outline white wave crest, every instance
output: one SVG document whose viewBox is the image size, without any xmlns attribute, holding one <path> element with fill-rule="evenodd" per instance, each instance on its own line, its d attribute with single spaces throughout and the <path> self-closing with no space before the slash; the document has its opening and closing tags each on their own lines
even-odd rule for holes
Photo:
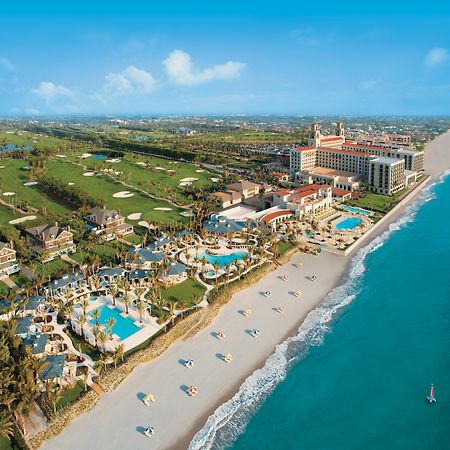
<svg viewBox="0 0 450 450">
<path fill-rule="evenodd" d="M 425 188 L 417 199 L 411 205 L 407 207 L 403 216 L 389 225 L 385 231 L 360 250 L 353 258 L 345 282 L 331 291 L 320 305 L 310 312 L 300 326 L 297 334 L 287 339 L 276 347 L 275 351 L 266 361 L 264 367 L 255 371 L 244 381 L 239 390 L 230 400 L 218 407 L 208 419 L 205 425 L 194 437 L 189 446 L 189 450 L 220 450 L 230 446 L 238 436 L 245 428 L 250 418 L 257 410 L 261 403 L 286 376 L 289 366 L 303 356 L 311 346 L 321 344 L 325 333 L 330 330 L 330 326 L 338 311 L 353 301 L 357 296 L 362 277 L 366 269 L 365 262 L 367 256 L 382 246 L 392 234 L 414 220 L 417 211 L 423 204 L 436 198 L 432 190 L 435 185 L 444 181 L 445 177 L 450 174 L 450 169 L 439 180 Z"/>
</svg>

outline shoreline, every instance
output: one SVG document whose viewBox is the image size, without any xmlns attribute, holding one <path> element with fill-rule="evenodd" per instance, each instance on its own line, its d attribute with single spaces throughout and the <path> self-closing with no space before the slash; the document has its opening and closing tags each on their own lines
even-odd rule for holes
<svg viewBox="0 0 450 450">
<path fill-rule="evenodd" d="M 396 211 L 373 233 L 359 240 L 348 256 L 337 255 L 324 252 L 318 256 L 306 255 L 296 252 L 285 264 L 269 272 L 255 284 L 234 294 L 232 300 L 222 307 L 212 323 L 186 341 L 177 341 L 158 358 L 137 368 L 113 391 L 103 395 L 92 410 L 75 419 L 58 435 L 45 442 L 41 448 L 56 449 L 64 447 L 88 445 L 94 438 L 99 449 L 147 448 L 149 442 L 141 434 L 143 426 L 152 423 L 157 431 L 151 441 L 153 449 L 174 449 L 187 448 L 196 432 L 201 429 L 210 415 L 237 392 L 244 381 L 258 369 L 264 366 L 266 361 L 273 353 L 276 346 L 295 335 L 308 314 L 322 303 L 327 294 L 347 280 L 349 267 L 356 252 L 382 234 L 390 225 L 405 213 L 405 209 L 423 190 L 427 183 L 419 185 Z M 425 160 L 427 171 L 431 176 L 429 181 L 434 182 L 450 164 L 450 143 L 450 130 L 426 145 Z M 147 408 L 139 400 L 139 395 L 150 390 L 156 395 L 156 403 Z M 200 393 L 194 400 L 181 391 L 186 385 L 197 384 Z M 235 359 L 229 366 L 222 362 L 215 351 L 220 350 L 233 353 Z M 222 343 L 211 336 L 211 331 L 226 328 L 227 337 Z M 261 336 L 256 339 L 246 334 L 245 326 L 261 328 Z M 196 367 L 192 369 L 182 367 L 180 356 L 195 359 Z M 254 313 L 250 318 L 244 318 L 237 310 L 250 305 Z M 300 287 L 304 295 L 298 300 L 291 293 Z M 272 309 L 282 303 L 286 310 L 282 315 Z M 273 294 L 269 300 L 260 294 L 266 290 L 271 290 Z M 318 274 L 319 280 L 314 283 L 307 278 L 312 274 Z M 294 267 L 292 263 L 301 261 L 303 265 L 301 271 Z M 287 272 L 290 280 L 284 283 L 279 277 Z M 185 429 L 182 436 L 176 434 Z M 438 149 L 433 152 L 428 146 Z M 427 153 L 434 156 L 427 158 Z"/>
</svg>

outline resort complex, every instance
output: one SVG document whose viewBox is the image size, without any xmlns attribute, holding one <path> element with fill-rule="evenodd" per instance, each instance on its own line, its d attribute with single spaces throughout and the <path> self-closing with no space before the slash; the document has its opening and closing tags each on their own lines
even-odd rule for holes
<svg viewBox="0 0 450 450">
<path fill-rule="evenodd" d="M 112 390 L 139 362 L 152 359 L 178 338 L 193 335 L 207 322 L 215 307 L 227 301 L 229 293 L 270 268 L 280 267 L 280 258 L 298 251 L 311 255 L 327 254 L 343 258 L 404 198 L 425 180 L 423 156 L 406 137 L 360 140 L 347 138 L 342 121 L 335 122 L 335 134 L 322 135 L 318 123 L 313 123 L 305 133 L 305 145 L 286 146 L 281 154 L 258 153 L 263 160 L 255 168 L 203 163 L 200 159 L 188 161 L 188 153 L 166 157 L 142 153 L 148 141 L 132 134 L 122 150 L 100 148 L 82 143 L 77 147 L 64 147 L 66 140 L 56 139 L 51 149 L 41 150 L 36 143 L 43 136 L 29 132 L 37 149 L 16 148 L 0 153 L 2 184 L 0 208 L 0 314 L 5 339 L 18 339 L 19 365 L 33 361 L 35 386 L 30 401 L 30 413 L 22 417 L 16 432 L 33 449 L 66 424 L 69 416 L 94 404 L 103 391 Z M 292 290 L 291 298 L 306 298 L 312 285 Z M 217 357 L 231 366 L 234 356 L 225 352 Z M 197 396 L 198 386 L 186 386 L 187 396 Z M 260 336 L 260 328 L 250 328 L 246 333 L 253 338 Z M 225 340 L 225 331 L 217 331 L 214 339 Z M 270 300 L 273 291 L 267 288 L 261 295 Z M 278 314 L 284 312 L 284 304 L 271 308 Z M 251 317 L 251 309 L 242 309 L 240 316 Z M 182 364 L 190 369 L 195 363 L 189 358 Z M 316 282 L 317 274 L 308 274 L 308 281 Z M 290 283 L 288 274 L 281 274 L 282 282 Z M 152 393 L 144 398 L 151 402 Z"/>
</svg>

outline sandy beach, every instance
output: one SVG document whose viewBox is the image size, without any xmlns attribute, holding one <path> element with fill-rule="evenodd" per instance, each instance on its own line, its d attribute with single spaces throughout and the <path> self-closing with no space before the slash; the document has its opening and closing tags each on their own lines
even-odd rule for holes
<svg viewBox="0 0 450 450">
<path fill-rule="evenodd" d="M 295 254 L 289 263 L 269 273 L 256 284 L 236 294 L 230 302 L 224 306 L 212 324 L 187 341 L 178 341 L 159 358 L 138 368 L 115 390 L 102 396 L 93 410 L 76 419 L 59 435 L 46 442 L 42 448 L 46 449 L 79 448 L 94 446 L 98 449 L 182 449 L 187 447 L 192 437 L 203 425 L 208 417 L 217 407 L 236 393 L 243 381 L 273 353 L 276 345 L 295 333 L 303 320 L 343 278 L 351 258 L 322 252 L 319 256 Z M 450 167 L 450 131 L 428 144 L 425 154 L 426 170 L 434 179 Z M 147 408 L 142 401 L 143 395 L 151 391 L 157 400 Z M 185 391 L 189 385 L 197 385 L 199 392 L 195 399 L 188 396 Z M 155 436 L 147 438 L 141 433 L 147 424 L 155 427 Z M 384 229 L 403 212 L 399 211 L 391 216 L 384 224 Z M 188 370 L 182 363 L 191 357 L 196 366 Z M 222 354 L 233 354 L 233 363 L 227 364 L 222 359 Z M 252 337 L 248 331 L 254 328 L 262 330 L 259 338 Z M 227 337 L 221 342 L 213 334 L 221 329 Z M 241 312 L 247 309 L 252 309 L 251 317 L 245 317 Z M 280 305 L 285 309 L 281 314 L 275 310 Z M 298 290 L 302 291 L 302 297 L 292 295 Z M 263 295 L 266 290 L 273 294 L 268 298 Z M 314 282 L 309 278 L 315 274 L 319 279 Z M 280 279 L 284 275 L 288 276 L 287 282 Z M 295 265 L 301 262 L 302 266 L 299 270 Z"/>
</svg>

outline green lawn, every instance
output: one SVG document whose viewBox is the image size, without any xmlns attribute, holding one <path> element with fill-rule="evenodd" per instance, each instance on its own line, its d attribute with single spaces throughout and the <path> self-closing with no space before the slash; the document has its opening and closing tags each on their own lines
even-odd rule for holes
<svg viewBox="0 0 450 450">
<path fill-rule="evenodd" d="M 4 192 L 13 192 L 17 195 L 8 198 L 10 202 L 18 203 L 25 201 L 34 207 L 40 209 L 45 205 L 49 213 L 55 215 L 63 215 L 71 211 L 69 207 L 47 196 L 38 185 L 32 186 L 26 186 L 23 184 L 29 182 L 28 171 L 21 169 L 28 164 L 25 160 L 15 159 L 1 159 L 0 165 L 5 166 L 5 169 L 0 169 L 1 173 L 0 184 L 0 190 Z M 0 222 L 2 219 L 2 213 L 0 213 Z M 2 196 L 3 199 L 7 198 Z"/>
<path fill-rule="evenodd" d="M 106 168 L 114 169 L 114 171 L 121 171 L 129 175 L 127 183 L 144 190 L 156 196 L 168 198 L 168 193 L 167 188 L 173 190 L 177 201 L 182 204 L 187 204 L 191 201 L 184 196 L 179 184 L 184 178 L 196 178 L 197 180 L 193 182 L 195 186 L 204 187 L 210 184 L 210 179 L 211 174 L 205 170 L 198 169 L 194 164 L 181 162 L 171 161 L 162 158 L 152 157 L 147 157 L 130 153 L 122 157 L 118 163 L 110 163 L 105 160 L 95 160 L 91 158 L 83 159 L 81 162 L 92 170 Z M 147 168 L 136 163 L 147 163 Z"/>
<path fill-rule="evenodd" d="M 134 233 L 129 235 L 128 235 L 124 237 L 125 240 L 133 244 L 140 244 L 142 240 L 142 237 L 139 235 Z"/>
<path fill-rule="evenodd" d="M 97 350 L 83 338 L 72 330 L 69 326 L 64 330 L 69 332 L 68 335 L 72 341 L 76 349 L 86 354 L 91 357 L 95 361 L 97 361 L 99 357 L 99 351 Z"/>
<path fill-rule="evenodd" d="M 205 287 L 195 280 L 190 278 L 180 283 L 166 289 L 161 289 L 161 297 L 169 301 L 176 301 L 180 303 L 185 308 L 191 307 L 195 305 L 201 301 L 206 290 Z"/>
<path fill-rule="evenodd" d="M 362 197 L 355 200 L 350 200 L 346 202 L 346 204 L 359 207 L 373 211 L 384 213 L 388 212 L 396 201 L 396 197 L 387 196 L 373 193 L 367 193 Z"/>
<path fill-rule="evenodd" d="M 94 246 L 88 249 L 84 250 L 78 249 L 75 253 L 70 255 L 71 258 L 81 264 L 83 264 L 88 258 L 90 254 L 95 254 L 99 256 L 102 262 L 106 263 L 111 261 L 114 257 L 117 251 L 117 248 L 122 248 L 126 245 L 118 242 L 118 247 L 114 246 L 116 245 L 112 242 L 107 242 L 100 244 Z"/>
<path fill-rule="evenodd" d="M 10 279 L 20 287 L 28 283 L 29 283 L 30 280 L 23 275 L 20 272 L 10 275 Z"/>
<path fill-rule="evenodd" d="M 9 221 L 21 217 L 21 215 L 14 213 L 11 209 L 4 205 L 0 205 L 0 226 L 8 224 Z M 0 165 L 1 163 L 2 159 L 1 161 L 0 159 Z M 5 197 L 4 197 L 2 198 L 7 198 Z"/>
<path fill-rule="evenodd" d="M 44 264 L 39 263 L 37 261 L 31 264 L 30 268 L 36 275 L 43 274 L 47 279 L 48 277 L 55 278 L 61 276 L 66 273 L 71 272 L 72 266 L 68 263 L 58 258 L 55 259 Z"/>
<path fill-rule="evenodd" d="M 0 436 L 0 450 L 13 450 L 13 448 L 9 439 Z"/>
<path fill-rule="evenodd" d="M 0 281 L 0 295 L 7 295 L 9 291 L 10 288 L 2 281 Z"/>
<path fill-rule="evenodd" d="M 75 386 L 71 388 L 64 391 L 60 399 L 56 404 L 57 408 L 62 408 L 77 400 L 80 396 L 84 389 L 84 387 L 83 383 L 79 381 Z"/>
<path fill-rule="evenodd" d="M 278 247 L 280 255 L 282 255 L 292 248 L 293 246 L 293 244 L 289 242 L 279 241 L 278 242 Z"/>
<path fill-rule="evenodd" d="M 133 190 L 113 181 L 104 175 L 100 176 L 83 176 L 84 171 L 82 167 L 77 166 L 57 159 L 48 162 L 48 173 L 53 177 L 68 183 L 73 182 L 83 191 L 87 192 L 97 198 L 104 200 L 107 208 L 119 210 L 125 217 L 133 213 L 143 213 L 139 220 L 128 220 L 131 224 L 135 224 L 140 220 L 146 220 L 150 222 L 171 223 L 187 220 L 179 215 L 182 210 L 164 201 L 155 200 L 135 191 L 133 196 L 128 198 L 116 198 L 112 195 L 121 191 L 131 191 Z M 159 211 L 154 209 L 157 207 L 172 208 L 168 211 Z"/>
</svg>

